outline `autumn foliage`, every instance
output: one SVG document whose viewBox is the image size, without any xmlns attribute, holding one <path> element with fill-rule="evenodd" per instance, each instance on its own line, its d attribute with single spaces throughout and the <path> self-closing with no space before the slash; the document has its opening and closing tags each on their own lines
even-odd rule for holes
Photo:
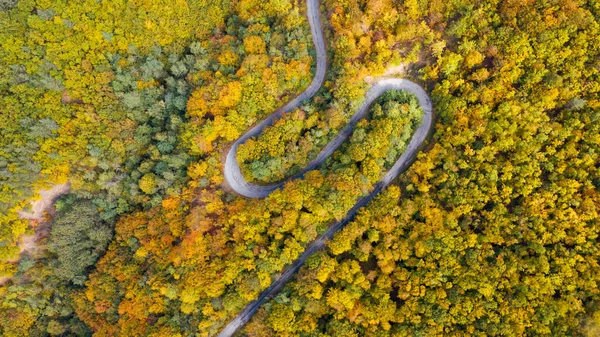
<svg viewBox="0 0 600 337">
<path fill-rule="evenodd" d="M 314 52 L 303 1 L 66 1 L 0 1 L 0 262 L 0 336 L 214 336 L 334 221 L 341 219 L 360 197 L 366 194 L 402 151 L 420 114 L 413 97 L 395 91 L 377 102 L 346 143 L 322 166 L 263 199 L 247 199 L 230 193 L 223 181 L 222 158 L 232 141 L 309 86 L 314 68 Z M 247 178 L 260 182 L 278 181 L 302 168 L 347 122 L 361 102 L 370 84 L 380 76 L 404 76 L 422 84 L 432 96 L 436 117 L 435 132 L 413 165 L 364 209 L 322 250 L 309 259 L 292 282 L 262 308 L 242 332 L 250 336 L 596 336 L 600 328 L 599 259 L 600 68 L 600 9 L 595 1 L 352 1 L 322 1 L 321 7 L 330 65 L 325 84 L 315 97 L 239 148 L 237 155 Z M 73 191 L 56 202 L 56 213 L 37 253 L 20 253 L 20 238 L 40 230 L 17 215 L 40 188 L 70 180 Z"/>
</svg>

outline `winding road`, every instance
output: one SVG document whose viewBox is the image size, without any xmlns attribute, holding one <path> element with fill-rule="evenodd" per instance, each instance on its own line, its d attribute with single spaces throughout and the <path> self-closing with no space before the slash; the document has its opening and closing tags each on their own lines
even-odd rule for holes
<svg viewBox="0 0 600 337">
<path fill-rule="evenodd" d="M 331 239 L 335 233 L 353 219 L 357 212 L 385 188 L 402 172 L 407 168 L 415 157 L 430 131 L 432 126 L 432 104 L 430 98 L 421 86 L 409 80 L 394 78 L 377 81 L 368 91 L 365 101 L 338 135 L 326 145 L 320 153 L 299 173 L 281 182 L 268 185 L 258 185 L 248 182 L 243 176 L 236 158 L 236 152 L 238 145 L 262 133 L 265 127 L 271 126 L 278 119 L 288 112 L 298 107 L 301 102 L 314 96 L 321 86 L 324 80 L 326 71 L 326 54 L 318 0 L 307 0 L 307 14 L 316 51 L 317 61 L 315 76 L 307 89 L 287 104 L 270 115 L 264 120 L 235 141 L 227 154 L 224 166 L 224 173 L 226 181 L 234 191 L 244 196 L 252 198 L 262 198 L 267 196 L 273 191 L 283 186 L 287 181 L 302 177 L 305 173 L 318 167 L 350 136 L 357 122 L 364 118 L 373 102 L 384 93 L 389 90 L 403 90 L 413 93 L 417 98 L 424 112 L 420 126 L 415 132 L 405 151 L 386 174 L 375 186 L 372 192 L 362 198 L 350 209 L 342 220 L 333 224 L 319 237 L 308 246 L 302 255 L 291 264 L 275 281 L 244 309 L 220 332 L 219 337 L 230 337 L 240 328 L 245 325 L 264 302 L 275 295 L 293 276 L 300 268 L 309 256 L 325 247 L 326 241 Z"/>
</svg>

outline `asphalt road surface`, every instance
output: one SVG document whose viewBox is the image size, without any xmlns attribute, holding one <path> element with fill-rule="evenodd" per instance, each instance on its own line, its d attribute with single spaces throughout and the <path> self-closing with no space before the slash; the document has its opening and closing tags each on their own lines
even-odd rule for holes
<svg viewBox="0 0 600 337">
<path fill-rule="evenodd" d="M 236 151 L 238 145 L 253 137 L 260 135 L 266 126 L 270 126 L 284 114 L 298 107 L 303 101 L 312 97 L 319 89 L 323 82 L 327 68 L 326 63 L 326 53 L 320 16 L 319 0 L 307 0 L 307 13 L 317 57 L 317 63 L 315 75 L 309 87 L 297 97 L 268 117 L 237 140 L 230 149 L 227 155 L 224 167 L 225 178 L 229 185 L 235 192 L 250 198 L 264 198 L 290 180 L 302 177 L 305 173 L 318 167 L 350 136 L 357 122 L 364 118 L 373 102 L 384 93 L 389 90 L 403 90 L 413 93 L 417 98 L 424 112 L 420 126 L 415 132 L 405 151 L 386 174 L 375 186 L 372 192 L 362 198 L 350 209 L 342 220 L 331 225 L 328 230 L 309 245 L 301 256 L 297 259 L 265 290 L 260 294 L 258 298 L 247 306 L 220 332 L 219 337 L 226 337 L 231 336 L 239 329 L 246 324 L 263 303 L 278 293 L 300 268 L 309 256 L 325 247 L 326 241 L 331 239 L 335 233 L 351 221 L 358 211 L 378 194 L 412 163 L 430 131 L 432 126 L 432 104 L 430 98 L 421 86 L 409 80 L 396 78 L 390 78 L 377 81 L 368 91 L 365 101 L 338 135 L 326 145 L 323 149 L 300 173 L 281 182 L 268 185 L 258 185 L 248 182 L 243 176 L 236 159 Z"/>
</svg>

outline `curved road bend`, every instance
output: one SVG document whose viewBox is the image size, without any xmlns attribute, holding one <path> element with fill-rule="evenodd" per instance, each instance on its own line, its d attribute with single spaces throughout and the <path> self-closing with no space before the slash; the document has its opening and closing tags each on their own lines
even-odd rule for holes
<svg viewBox="0 0 600 337">
<path fill-rule="evenodd" d="M 326 51 L 320 17 L 320 12 L 318 0 L 307 0 L 307 14 L 317 58 L 315 75 L 309 87 L 303 92 L 284 106 L 273 113 L 234 142 L 227 154 L 224 166 L 224 175 L 226 180 L 233 190 L 239 194 L 252 198 L 262 198 L 267 196 L 274 190 L 282 186 L 287 180 L 275 184 L 263 186 L 250 183 L 246 181 L 242 174 L 236 158 L 237 147 L 251 138 L 260 135 L 263 131 L 265 127 L 273 125 L 275 121 L 281 117 L 286 113 L 298 107 L 303 101 L 308 99 L 315 95 L 322 85 L 325 75 L 327 69 L 326 64 Z M 312 161 L 299 175 L 317 167 L 318 165 L 311 166 Z"/>
<path fill-rule="evenodd" d="M 300 268 L 309 256 L 325 247 L 326 241 L 331 239 L 335 233 L 351 221 L 359 210 L 369 202 L 395 179 L 402 172 L 407 168 L 415 157 L 430 131 L 432 126 L 432 103 L 424 89 L 414 82 L 404 79 L 385 79 L 379 81 L 371 87 L 366 96 L 365 101 L 342 130 L 300 173 L 281 182 L 269 185 L 258 185 L 247 182 L 243 176 L 235 157 L 237 146 L 252 137 L 258 136 L 264 128 L 273 124 L 277 118 L 299 106 L 303 100 L 311 98 L 318 90 L 323 82 L 326 70 L 326 54 L 320 17 L 318 0 L 307 0 L 307 12 L 313 40 L 317 54 L 317 66 L 315 76 L 309 87 L 297 97 L 268 117 L 237 140 L 230 149 L 227 155 L 224 168 L 225 178 L 233 190 L 242 195 L 252 198 L 262 198 L 267 196 L 274 190 L 281 187 L 287 181 L 301 177 L 306 172 L 314 169 L 321 165 L 351 134 L 356 123 L 365 117 L 372 103 L 380 96 L 388 90 L 403 90 L 413 93 L 417 98 L 424 112 L 420 126 L 415 132 L 405 151 L 386 174 L 374 187 L 373 191 L 360 199 L 347 213 L 345 217 L 340 221 L 331 225 L 324 233 L 309 245 L 301 256 L 297 259 L 265 290 L 233 319 L 220 333 L 219 337 L 230 337 L 240 328 L 246 324 L 263 303 L 280 291 L 284 284 L 288 282 Z"/>
</svg>

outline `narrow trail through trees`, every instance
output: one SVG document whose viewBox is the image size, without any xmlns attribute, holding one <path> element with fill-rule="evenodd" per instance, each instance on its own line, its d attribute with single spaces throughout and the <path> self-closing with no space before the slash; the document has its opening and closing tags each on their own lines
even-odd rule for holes
<svg viewBox="0 0 600 337">
<path fill-rule="evenodd" d="M 384 79 L 376 82 L 367 93 L 365 101 L 351 118 L 349 122 L 334 139 L 329 142 L 317 156 L 298 174 L 278 183 L 267 185 L 259 185 L 248 182 L 243 176 L 236 158 L 237 147 L 249 139 L 260 135 L 266 127 L 273 125 L 275 121 L 286 113 L 296 108 L 305 100 L 314 96 L 321 86 L 324 80 L 327 68 L 326 61 L 326 52 L 320 16 L 319 0 L 307 0 L 307 14 L 317 58 L 315 76 L 307 89 L 287 104 L 273 113 L 234 142 L 227 154 L 224 167 L 224 175 L 227 182 L 234 191 L 249 198 L 263 198 L 282 186 L 288 181 L 302 177 L 305 173 L 318 167 L 350 136 L 357 122 L 364 118 L 373 102 L 388 90 L 405 90 L 415 95 L 424 112 L 420 126 L 413 135 L 405 151 L 386 174 L 375 186 L 372 192 L 362 198 L 350 209 L 342 220 L 331 225 L 327 231 L 309 245 L 301 256 L 297 259 L 265 290 L 260 294 L 258 298 L 247 306 L 220 332 L 219 337 L 231 336 L 240 328 L 245 325 L 264 302 L 275 295 L 293 276 L 300 268 L 309 256 L 325 247 L 326 241 L 331 239 L 335 233 L 353 219 L 357 212 L 385 188 L 402 172 L 407 168 L 415 157 L 430 131 L 432 126 L 432 104 L 429 97 L 422 87 L 411 81 L 404 79 Z"/>
</svg>

